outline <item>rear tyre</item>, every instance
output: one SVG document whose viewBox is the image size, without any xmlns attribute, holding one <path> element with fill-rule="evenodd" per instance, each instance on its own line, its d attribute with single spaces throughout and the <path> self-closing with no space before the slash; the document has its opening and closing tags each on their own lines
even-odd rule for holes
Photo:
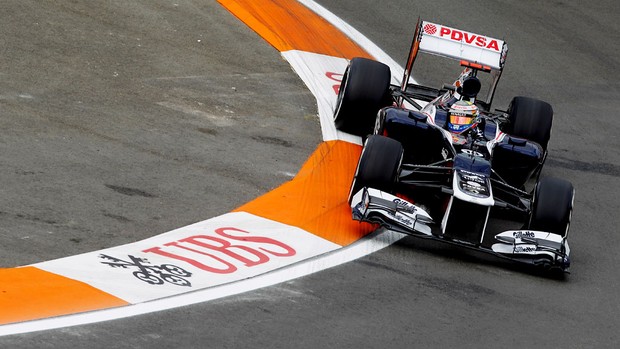
<svg viewBox="0 0 620 349">
<path fill-rule="evenodd" d="M 510 104 L 508 112 L 510 121 L 505 132 L 511 135 L 527 139 L 535 142 L 542 146 L 543 150 L 546 150 L 550 137 L 553 118 L 553 111 L 552 106 L 548 103 L 537 99 L 526 97 L 514 97 Z"/>
<path fill-rule="evenodd" d="M 369 59 L 357 57 L 352 59 L 345 71 L 339 90 L 334 117 L 334 121 L 337 129 L 345 132 L 364 137 L 372 133 L 377 113 L 381 108 L 391 104 L 391 97 L 389 91 L 391 76 L 390 68 L 385 64 Z"/>
<path fill-rule="evenodd" d="M 397 182 L 404 151 L 400 142 L 390 138 L 378 135 L 372 135 L 366 141 L 360 157 L 355 175 L 352 182 L 348 200 L 351 203 L 353 196 L 363 188 L 368 187 L 390 193 L 393 193 Z"/>
<path fill-rule="evenodd" d="M 561 236 L 566 237 L 569 229 L 572 213 L 574 198 L 574 189 L 572 184 L 568 181 L 556 178 L 546 177 L 540 180 L 535 190 L 532 214 L 529 229 L 550 232 Z"/>
</svg>

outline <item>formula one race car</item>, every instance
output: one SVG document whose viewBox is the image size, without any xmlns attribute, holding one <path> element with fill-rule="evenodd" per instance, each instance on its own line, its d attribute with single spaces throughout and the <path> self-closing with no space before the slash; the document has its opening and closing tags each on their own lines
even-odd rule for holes
<svg viewBox="0 0 620 349">
<path fill-rule="evenodd" d="M 344 73 L 337 100 L 334 118 L 337 129 L 365 138 L 364 146 L 350 190 L 349 201 L 354 219 L 379 224 L 393 231 L 440 241 L 489 253 L 503 258 L 552 270 L 568 271 L 570 264 L 567 236 L 573 207 L 574 191 L 572 184 L 564 180 L 539 176 L 546 158 L 554 111 L 548 103 L 528 97 L 514 97 L 507 111 L 491 110 L 491 103 L 507 56 L 507 44 L 500 40 L 424 21 L 418 21 L 401 86 L 392 85 L 390 68 L 383 63 L 363 58 L 353 58 Z M 456 82 L 438 89 L 409 82 L 413 67 L 419 52 L 459 60 L 463 70 Z M 489 219 L 496 216 L 508 217 L 516 227 L 489 233 Z M 485 74 L 489 82 L 485 98 L 478 98 L 482 86 L 478 73 Z"/>
</svg>

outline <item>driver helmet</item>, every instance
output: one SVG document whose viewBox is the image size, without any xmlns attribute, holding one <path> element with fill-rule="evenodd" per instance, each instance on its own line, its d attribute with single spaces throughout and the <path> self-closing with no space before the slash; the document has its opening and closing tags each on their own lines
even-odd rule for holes
<svg viewBox="0 0 620 349">
<path fill-rule="evenodd" d="M 459 134 L 467 130 L 473 126 L 477 120 L 479 115 L 479 111 L 477 106 L 471 102 L 462 100 L 456 102 L 450 107 L 448 115 L 448 122 L 447 124 L 449 131 Z"/>
</svg>

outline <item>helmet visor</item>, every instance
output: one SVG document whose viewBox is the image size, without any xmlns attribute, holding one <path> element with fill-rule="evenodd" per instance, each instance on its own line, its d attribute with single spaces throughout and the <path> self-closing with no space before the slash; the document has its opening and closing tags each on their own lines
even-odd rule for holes
<svg viewBox="0 0 620 349">
<path fill-rule="evenodd" d="M 474 121 L 474 117 L 472 116 L 467 116 L 455 114 L 451 114 L 450 117 L 450 122 L 451 124 L 456 126 L 471 125 Z"/>
</svg>

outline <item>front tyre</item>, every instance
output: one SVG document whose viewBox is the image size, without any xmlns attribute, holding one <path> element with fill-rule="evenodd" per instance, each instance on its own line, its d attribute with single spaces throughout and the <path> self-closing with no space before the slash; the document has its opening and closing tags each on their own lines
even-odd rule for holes
<svg viewBox="0 0 620 349">
<path fill-rule="evenodd" d="M 553 117 L 553 111 L 552 106 L 548 103 L 534 98 L 518 96 L 520 97 L 514 97 L 510 104 L 508 111 L 509 117 L 509 123 L 504 131 L 509 134 L 514 136 L 524 138 L 536 142 L 546 151 L 548 143 L 550 139 Z"/>
<path fill-rule="evenodd" d="M 346 69 L 339 89 L 334 116 L 334 121 L 337 129 L 357 136 L 364 137 L 372 133 L 377 113 L 381 108 L 390 105 L 392 101 L 389 91 L 391 76 L 390 68 L 385 64 L 365 58 L 357 57 L 352 59 Z"/>
<path fill-rule="evenodd" d="M 534 196 L 532 214 L 529 229 L 557 234 L 566 238 L 569 229 L 572 213 L 574 198 L 574 189 L 572 184 L 568 181 L 556 178 L 546 177 L 541 179 L 537 185 Z"/>
<path fill-rule="evenodd" d="M 348 200 L 351 203 L 353 196 L 363 188 L 368 187 L 390 193 L 393 193 L 397 182 L 404 151 L 400 142 L 390 138 L 378 135 L 372 135 L 366 140 L 360 157 L 355 175 L 352 182 Z"/>
</svg>

